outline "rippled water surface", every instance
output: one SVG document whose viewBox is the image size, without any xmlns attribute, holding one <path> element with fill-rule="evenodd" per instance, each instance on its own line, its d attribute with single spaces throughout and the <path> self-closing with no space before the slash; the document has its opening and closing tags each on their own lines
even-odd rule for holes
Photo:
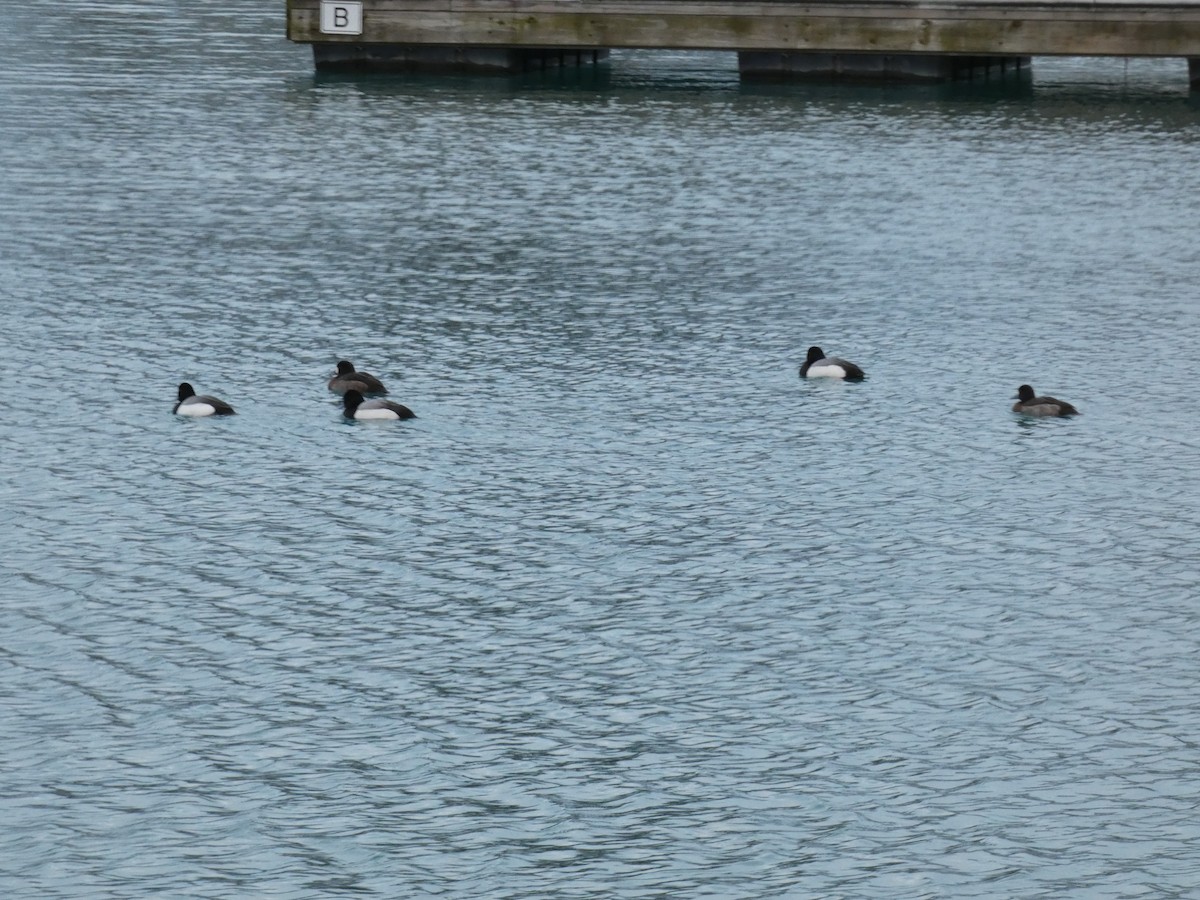
<svg viewBox="0 0 1200 900">
<path fill-rule="evenodd" d="M 1200 879 L 1197 527 L 1200 523 L 1200 115 L 1181 61 L 1040 60 L 1024 85 L 928 88 L 739 87 L 732 55 L 620 53 L 597 72 L 498 80 L 316 78 L 308 50 L 283 41 L 283 4 L 37 1 L 6 10 L 0 51 L 0 743 L 0 895 L 7 897 L 267 897 L 1196 898 Z M 324 380 L 343 356 L 382 377 L 419 418 L 407 423 L 346 423 Z M 861 385 L 800 382 L 796 370 L 811 343 L 858 361 L 870 375 Z M 1076 420 L 1022 421 L 1008 410 L 1022 381 L 1078 404 Z M 180 380 L 235 404 L 231 419 L 181 420 L 170 411 Z"/>
</svg>

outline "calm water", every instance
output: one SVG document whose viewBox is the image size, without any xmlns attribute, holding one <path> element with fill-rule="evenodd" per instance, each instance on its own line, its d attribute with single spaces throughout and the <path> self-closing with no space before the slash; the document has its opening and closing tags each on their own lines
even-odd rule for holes
<svg viewBox="0 0 1200 900">
<path fill-rule="evenodd" d="M 284 42 L 282 4 L 37 1 L 5 11 L 0 79 L 0 895 L 7 897 L 264 897 L 1195 898 L 1200 890 L 1198 527 L 1200 523 L 1200 115 L 1181 61 L 1037 60 L 1035 78 L 1018 89 L 739 88 L 732 55 L 622 54 L 598 73 L 513 80 L 315 78 L 308 50 Z M 408 423 L 344 423 L 324 381 L 341 356 L 383 377 L 420 418 Z M 796 370 L 811 342 L 860 362 L 870 375 L 863 385 L 801 383 Z M 1021 381 L 1078 404 L 1077 420 L 1024 422 L 1007 409 Z M 238 417 L 187 422 L 169 414 L 181 379 L 233 402 Z"/>
</svg>

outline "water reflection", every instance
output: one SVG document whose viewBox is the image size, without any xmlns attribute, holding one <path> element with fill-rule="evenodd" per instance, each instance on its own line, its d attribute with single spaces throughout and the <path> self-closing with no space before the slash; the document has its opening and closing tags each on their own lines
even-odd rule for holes
<svg viewBox="0 0 1200 900">
<path fill-rule="evenodd" d="M 923 85 L 742 81 L 737 77 L 735 53 L 615 51 L 608 61 L 596 65 L 490 77 L 370 74 L 361 76 L 315 72 L 289 86 L 289 95 L 299 102 L 311 99 L 310 90 L 360 93 L 365 96 L 427 98 L 445 94 L 464 98 L 502 95 L 532 102 L 555 102 L 573 97 L 576 102 L 602 104 L 649 90 L 658 100 L 685 99 L 697 90 L 714 98 L 732 93 L 743 99 L 837 108 L 868 106 L 878 115 L 912 116 L 914 109 L 966 111 L 974 108 L 1002 113 L 1011 108 L 1015 119 L 1024 121 L 1026 104 L 1035 100 L 1040 117 L 1050 122 L 1104 122 L 1117 115 L 1160 128 L 1175 130 L 1195 125 L 1196 95 L 1188 89 L 1186 63 L 1179 60 L 1113 60 L 1036 58 L 1031 66 L 997 77 Z"/>
</svg>

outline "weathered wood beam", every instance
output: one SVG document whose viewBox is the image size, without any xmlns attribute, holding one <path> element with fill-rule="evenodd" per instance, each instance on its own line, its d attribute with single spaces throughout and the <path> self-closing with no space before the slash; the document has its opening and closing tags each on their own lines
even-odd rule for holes
<svg viewBox="0 0 1200 900">
<path fill-rule="evenodd" d="M 320 0 L 288 0 L 288 36 L 292 41 L 545 48 L 653 48 L 805 52 L 1038 56 L 1042 55 L 1200 57 L 1200 2 L 1031 2 L 1027 0 L 963 0 L 957 3 L 884 0 L 829 4 L 739 2 L 735 0 L 707 3 L 690 0 L 364 0 L 362 35 L 322 34 L 319 24 Z"/>
</svg>

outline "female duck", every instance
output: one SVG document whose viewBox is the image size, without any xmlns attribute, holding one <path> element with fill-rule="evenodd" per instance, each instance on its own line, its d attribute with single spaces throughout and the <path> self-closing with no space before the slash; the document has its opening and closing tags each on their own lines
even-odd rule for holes
<svg viewBox="0 0 1200 900">
<path fill-rule="evenodd" d="M 340 360 L 337 365 L 337 373 L 329 380 L 328 385 L 330 391 L 343 395 L 349 390 L 355 390 L 363 394 L 388 394 L 387 390 L 380 380 L 369 373 L 357 371 L 352 363 L 346 360 Z"/>
<path fill-rule="evenodd" d="M 836 357 L 826 357 L 820 347 L 813 346 L 808 349 L 806 361 L 800 369 L 799 374 L 801 378 L 809 378 L 824 377 L 841 379 L 849 381 L 860 381 L 865 377 L 865 373 L 858 365 Z"/>
<path fill-rule="evenodd" d="M 364 400 L 363 395 L 357 390 L 351 389 L 346 391 L 343 397 L 344 415 L 348 419 L 365 420 L 371 419 L 382 420 L 405 420 L 415 418 L 415 413 L 405 406 L 396 402 L 380 399 Z"/>
<path fill-rule="evenodd" d="M 211 396 L 196 394 L 191 384 L 186 382 L 180 384 L 178 388 L 178 400 L 173 409 L 173 413 L 185 416 L 198 417 L 216 415 L 231 415 L 236 412 L 228 403 Z"/>
<path fill-rule="evenodd" d="M 1048 396 L 1036 396 L 1033 388 L 1027 384 L 1019 385 L 1017 396 L 1013 398 L 1018 401 L 1012 407 L 1012 411 L 1027 416 L 1054 417 L 1064 417 L 1078 414 L 1078 410 L 1071 404 Z"/>
</svg>

